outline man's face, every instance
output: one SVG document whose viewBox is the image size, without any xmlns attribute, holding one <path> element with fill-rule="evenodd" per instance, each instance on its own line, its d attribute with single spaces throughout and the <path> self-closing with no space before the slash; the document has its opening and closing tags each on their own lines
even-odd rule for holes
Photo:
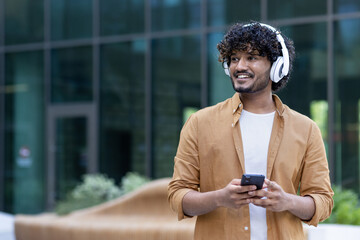
<svg viewBox="0 0 360 240">
<path fill-rule="evenodd" d="M 270 70 L 271 64 L 266 56 L 260 56 L 257 50 L 253 51 L 234 51 L 230 58 L 229 70 L 233 87 L 236 92 L 243 93 L 255 93 L 264 90 L 269 84 L 271 82 L 270 77 Z"/>
</svg>

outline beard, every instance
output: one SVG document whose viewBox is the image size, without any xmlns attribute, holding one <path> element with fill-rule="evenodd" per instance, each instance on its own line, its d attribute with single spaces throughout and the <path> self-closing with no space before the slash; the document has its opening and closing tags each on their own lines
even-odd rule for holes
<svg viewBox="0 0 360 240">
<path fill-rule="evenodd" d="M 263 90 L 267 87 L 270 82 L 267 77 L 262 77 L 253 82 L 253 84 L 248 87 L 236 86 L 235 87 L 235 82 L 231 76 L 230 78 L 231 82 L 234 90 L 239 93 L 255 93 Z M 233 77 L 235 77 L 234 75 Z"/>
</svg>

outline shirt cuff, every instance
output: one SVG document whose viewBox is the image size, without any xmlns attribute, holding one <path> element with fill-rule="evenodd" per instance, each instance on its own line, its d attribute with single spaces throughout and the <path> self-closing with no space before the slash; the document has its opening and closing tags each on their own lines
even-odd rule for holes
<svg viewBox="0 0 360 240">
<path fill-rule="evenodd" d="M 313 217 L 309 220 L 301 220 L 305 223 L 309 225 L 311 225 L 317 227 L 318 224 L 320 220 L 321 214 L 320 216 L 320 211 L 319 206 L 321 206 L 322 202 L 321 197 L 320 197 L 315 194 L 308 194 L 304 196 L 308 196 L 311 197 L 314 201 L 315 207 L 315 211 Z"/>
<path fill-rule="evenodd" d="M 194 191 L 191 189 L 181 189 L 176 192 L 176 195 L 174 200 L 176 205 L 174 210 L 178 213 L 178 219 L 179 221 L 183 219 L 190 218 L 192 218 L 192 216 L 188 216 L 184 214 L 182 205 L 183 199 L 186 194 L 191 191 Z"/>
</svg>

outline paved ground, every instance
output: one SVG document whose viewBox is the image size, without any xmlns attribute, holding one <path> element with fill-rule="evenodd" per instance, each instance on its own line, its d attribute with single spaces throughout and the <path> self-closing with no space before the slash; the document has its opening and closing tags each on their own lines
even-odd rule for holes
<svg viewBox="0 0 360 240">
<path fill-rule="evenodd" d="M 13 227 L 14 222 L 14 218 L 12 215 L 1 212 L 0 213 L 0 239 L 3 240 L 15 240 L 14 231 L 14 225 Z"/>
</svg>

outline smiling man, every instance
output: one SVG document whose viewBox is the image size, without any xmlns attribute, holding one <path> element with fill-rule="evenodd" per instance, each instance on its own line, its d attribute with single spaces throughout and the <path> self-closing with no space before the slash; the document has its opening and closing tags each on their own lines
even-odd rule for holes
<svg viewBox="0 0 360 240">
<path fill-rule="evenodd" d="M 285 87 L 289 79 L 295 54 L 293 42 L 269 25 L 254 22 L 249 24 L 237 24 L 233 25 L 218 46 L 219 60 L 223 65 L 236 93 L 230 98 L 214 106 L 203 109 L 192 115 L 182 129 L 175 161 L 173 178 L 169 185 L 169 201 L 172 209 L 178 213 L 179 220 L 187 217 L 198 216 L 195 231 L 195 240 L 202 239 L 249 239 L 253 240 L 268 239 L 304 239 L 302 222 L 315 226 L 330 216 L 333 205 L 332 194 L 328 166 L 324 146 L 319 128 L 311 119 L 289 108 L 273 93 Z M 245 174 L 260 174 L 266 176 L 263 187 L 257 191 L 255 185 L 241 185 L 241 176 Z"/>
<path fill-rule="evenodd" d="M 230 55 L 230 67 L 234 68 L 233 75 L 231 78 L 233 87 L 236 92 L 247 93 L 253 93 L 258 92 L 263 90 L 267 87 L 272 87 L 269 80 L 270 68 L 270 63 L 265 56 L 260 56 L 258 51 L 250 49 L 246 51 L 236 51 Z M 257 79 L 255 79 L 255 71 Z M 249 66 L 252 70 L 250 72 Z"/>
</svg>

